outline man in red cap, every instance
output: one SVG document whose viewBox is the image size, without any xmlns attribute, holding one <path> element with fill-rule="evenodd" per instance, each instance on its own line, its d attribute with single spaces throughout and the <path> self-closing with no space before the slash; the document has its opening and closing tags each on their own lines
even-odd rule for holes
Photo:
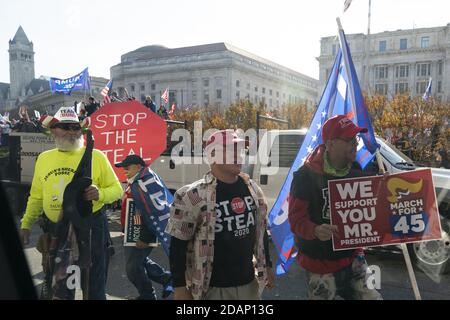
<svg viewBox="0 0 450 320">
<path fill-rule="evenodd" d="M 328 199 L 328 180 L 352 178 L 364 176 L 361 168 L 355 160 L 359 138 L 358 134 L 367 132 L 367 128 L 360 128 L 344 115 L 338 115 L 327 120 L 322 129 L 322 136 L 323 144 L 319 145 L 308 157 L 302 167 L 294 174 L 289 197 L 289 219 L 291 230 L 295 234 L 299 250 L 298 261 L 301 267 L 306 270 L 308 283 L 308 297 L 313 300 L 332 300 L 338 295 L 345 299 L 381 299 L 381 295 L 374 289 L 369 289 L 366 284 L 366 276 L 367 264 L 362 249 L 355 250 L 333 251 L 331 236 L 337 232 L 337 227 L 330 225 L 330 219 Z"/>
<path fill-rule="evenodd" d="M 170 264 L 175 291 L 173 299 L 236 300 L 259 300 L 264 287 L 272 288 L 275 282 L 268 250 L 267 223 L 267 203 L 260 187 L 240 170 L 244 159 L 245 143 L 233 130 L 221 130 L 211 135 L 207 142 L 205 150 L 212 170 L 202 179 L 179 189 L 175 195 L 168 224 L 166 230 L 171 235 Z M 255 264 L 252 257 L 256 258 Z"/>
</svg>

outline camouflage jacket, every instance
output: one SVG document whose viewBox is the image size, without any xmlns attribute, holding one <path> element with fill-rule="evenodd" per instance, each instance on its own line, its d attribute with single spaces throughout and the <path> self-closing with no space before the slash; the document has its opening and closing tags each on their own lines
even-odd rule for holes
<svg viewBox="0 0 450 320">
<path fill-rule="evenodd" d="M 216 210 L 216 192 L 217 180 L 211 173 L 207 173 L 204 178 L 179 189 L 175 195 L 166 232 L 179 239 L 189 241 L 187 249 L 186 262 L 186 285 L 190 290 L 194 299 L 198 300 L 202 299 L 208 290 L 212 272 L 214 249 Z M 254 249 L 254 254 L 256 278 L 259 284 L 259 293 L 261 294 L 266 282 L 266 268 L 265 253 L 263 241 L 267 223 L 267 203 L 260 187 L 245 174 L 240 174 L 247 185 L 257 207 L 256 218 L 257 223 L 256 234 L 256 241 Z"/>
</svg>

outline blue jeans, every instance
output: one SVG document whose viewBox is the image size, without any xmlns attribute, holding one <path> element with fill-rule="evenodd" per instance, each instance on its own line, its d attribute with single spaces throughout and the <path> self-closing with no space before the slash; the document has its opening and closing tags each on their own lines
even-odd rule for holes
<svg viewBox="0 0 450 320">
<path fill-rule="evenodd" d="M 91 244 L 91 257 L 92 261 L 89 278 L 89 300 L 106 300 L 105 290 L 107 278 L 109 262 L 109 255 L 107 249 L 108 247 L 109 231 L 108 223 L 104 208 L 95 214 L 92 221 Z"/>
<path fill-rule="evenodd" d="M 170 272 L 165 270 L 157 263 L 151 260 L 149 257 L 153 248 L 140 249 L 135 247 L 126 247 L 124 248 L 126 263 L 126 273 L 129 280 L 136 288 L 139 294 L 139 299 L 157 300 L 156 295 L 152 283 L 154 281 L 164 286 L 165 286 L 170 282 L 171 278 Z"/>
</svg>

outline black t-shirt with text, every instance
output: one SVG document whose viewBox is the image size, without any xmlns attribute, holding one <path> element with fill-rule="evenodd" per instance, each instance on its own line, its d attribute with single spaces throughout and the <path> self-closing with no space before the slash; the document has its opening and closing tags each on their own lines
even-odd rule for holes
<svg viewBox="0 0 450 320">
<path fill-rule="evenodd" d="M 219 181 L 216 190 L 216 217 L 214 251 L 214 260 L 210 286 L 215 287 L 231 287 L 244 285 L 249 283 L 255 279 L 255 271 L 252 260 L 256 237 L 256 204 L 245 183 L 240 176 L 235 183 L 229 184 Z"/>
</svg>

